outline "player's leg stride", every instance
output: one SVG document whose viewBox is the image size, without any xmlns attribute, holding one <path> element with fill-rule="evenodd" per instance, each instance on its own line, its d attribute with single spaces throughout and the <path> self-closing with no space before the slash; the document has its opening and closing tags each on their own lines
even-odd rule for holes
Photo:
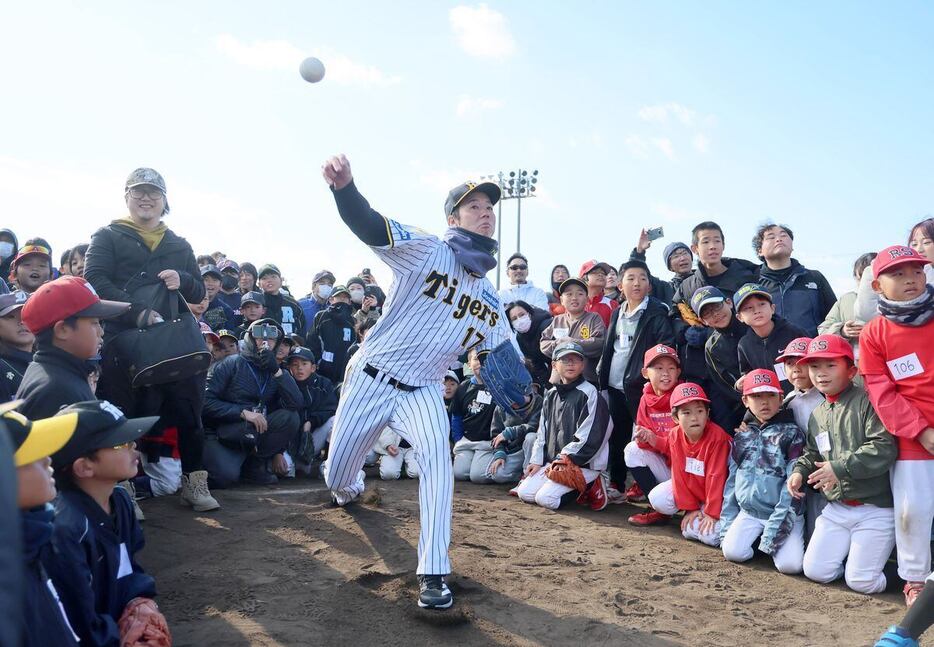
<svg viewBox="0 0 934 647">
<path fill-rule="evenodd" d="M 384 427 L 390 427 L 413 445 L 419 466 L 420 533 L 418 551 L 419 607 L 427 609 L 448 609 L 454 601 L 445 579 L 450 572 L 449 550 L 453 492 L 453 474 L 448 445 L 448 424 L 440 389 L 447 370 L 461 354 L 476 348 L 483 364 L 480 374 L 496 403 L 519 409 L 530 405 L 531 378 L 522 361 L 495 288 L 484 275 L 496 266 L 495 215 L 493 207 L 500 198 L 500 188 L 494 183 L 463 183 L 450 191 L 443 210 L 449 227 L 442 239 L 384 217 L 372 209 L 355 186 L 348 160 L 342 155 L 327 159 L 321 172 L 333 192 L 341 219 L 393 270 L 393 282 L 380 317 L 347 370 L 332 432 L 330 453 L 323 471 L 335 505 L 346 505 L 363 493 L 362 469 L 365 457 Z"/>
</svg>

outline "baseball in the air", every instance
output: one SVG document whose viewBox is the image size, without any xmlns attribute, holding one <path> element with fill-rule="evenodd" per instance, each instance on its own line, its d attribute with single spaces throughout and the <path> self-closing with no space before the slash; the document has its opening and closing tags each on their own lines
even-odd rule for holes
<svg viewBox="0 0 934 647">
<path fill-rule="evenodd" d="M 303 60 L 300 66 L 300 73 L 303 79 L 311 83 L 315 83 L 321 81 L 325 74 L 325 68 L 322 62 L 318 58 L 310 57 Z"/>
</svg>

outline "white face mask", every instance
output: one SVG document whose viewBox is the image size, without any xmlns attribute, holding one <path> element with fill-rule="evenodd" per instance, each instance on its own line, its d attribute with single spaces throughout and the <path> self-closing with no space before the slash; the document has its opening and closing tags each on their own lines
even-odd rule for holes
<svg viewBox="0 0 934 647">
<path fill-rule="evenodd" d="M 364 290 L 355 289 L 350 290 L 351 299 L 354 303 L 359 304 L 363 302 L 364 296 Z"/>
<path fill-rule="evenodd" d="M 3 241 L 5 242 L 0 242 L 0 258 L 5 259 L 9 258 L 13 255 L 14 247 L 12 243 Z"/>
<path fill-rule="evenodd" d="M 321 284 L 317 286 L 317 291 L 318 295 L 321 299 L 325 300 L 329 298 L 333 291 L 333 286 L 326 284 Z"/>
<path fill-rule="evenodd" d="M 531 325 L 531 319 L 528 315 L 524 315 L 512 321 L 512 325 L 516 332 L 521 333 L 526 333 L 530 329 Z"/>
</svg>

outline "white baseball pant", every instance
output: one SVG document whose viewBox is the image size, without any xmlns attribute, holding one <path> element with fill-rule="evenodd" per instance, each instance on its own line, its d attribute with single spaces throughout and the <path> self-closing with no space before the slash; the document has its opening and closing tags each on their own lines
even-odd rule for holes
<svg viewBox="0 0 934 647">
<path fill-rule="evenodd" d="M 340 505 L 350 502 L 364 491 L 363 461 L 384 428 L 388 426 L 412 445 L 419 472 L 419 497 L 421 530 L 419 539 L 417 574 L 447 575 L 452 571 L 448 552 L 451 529 L 453 482 L 448 435 L 448 422 L 440 384 L 404 391 L 389 384 L 386 375 L 380 372 L 375 379 L 363 372 L 364 363 L 358 361 L 347 372 L 332 432 L 329 454 L 323 469 L 326 483 Z"/>
<path fill-rule="evenodd" d="M 380 479 L 385 480 L 396 480 L 400 478 L 404 465 L 406 473 L 409 478 L 418 478 L 418 468 L 415 456 L 415 449 L 410 447 L 408 448 L 399 448 L 398 453 L 394 456 L 387 454 L 381 456 L 379 462 Z"/>
<path fill-rule="evenodd" d="M 924 581 L 931 573 L 931 529 L 934 518 L 934 460 L 898 460 L 891 469 L 891 483 L 894 501 L 895 534 L 899 576 L 906 581 L 917 582 Z"/>
<path fill-rule="evenodd" d="M 761 535 L 765 526 L 765 521 L 752 516 L 741 509 L 723 537 L 721 546 L 725 559 L 735 562 L 746 562 L 754 556 L 753 544 Z M 798 515 L 791 532 L 779 549 L 772 554 L 773 561 L 778 571 L 784 574 L 797 574 L 802 572 L 804 553 L 804 517 Z"/>
<path fill-rule="evenodd" d="M 668 480 L 659 484 L 648 493 L 649 502 L 653 509 L 665 515 L 674 515 L 679 509 L 675 502 L 673 491 L 673 480 Z M 701 533 L 699 519 L 695 518 L 691 523 L 682 533 L 684 538 L 699 541 L 707 545 L 715 547 L 719 546 L 720 542 L 719 538 L 721 526 L 719 519 L 710 532 Z"/>
<path fill-rule="evenodd" d="M 573 489 L 550 480 L 545 474 L 548 465 L 545 465 L 534 474 L 522 480 L 516 488 L 518 498 L 527 503 L 535 503 L 547 509 L 556 510 L 560 507 L 562 497 L 566 494 L 573 491 Z M 588 485 L 600 476 L 600 472 L 585 468 L 580 468 Z"/>
<path fill-rule="evenodd" d="M 648 467 L 657 481 L 660 483 L 671 479 L 671 470 L 664 456 L 656 452 L 639 447 L 636 441 L 632 441 L 624 447 L 624 458 L 626 466 L 630 468 L 635 467 Z"/>
<path fill-rule="evenodd" d="M 882 508 L 870 505 L 849 506 L 836 500 L 827 505 L 816 522 L 815 529 L 804 556 L 803 571 L 808 578 L 821 583 L 833 581 L 843 575 L 848 586 L 855 591 L 866 594 L 879 593 L 885 589 L 886 579 L 882 570 L 895 545 L 894 508 Z"/>
</svg>

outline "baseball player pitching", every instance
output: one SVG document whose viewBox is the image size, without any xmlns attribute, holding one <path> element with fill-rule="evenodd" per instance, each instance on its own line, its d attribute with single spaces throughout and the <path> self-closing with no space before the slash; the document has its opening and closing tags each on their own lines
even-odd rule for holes
<svg viewBox="0 0 934 647">
<path fill-rule="evenodd" d="M 433 609 L 448 609 L 454 601 L 445 579 L 451 570 L 448 552 L 452 514 L 453 474 L 448 437 L 449 425 L 442 397 L 442 383 L 449 366 L 462 354 L 475 347 L 482 355 L 481 376 L 497 403 L 519 409 L 531 401 L 531 379 L 520 360 L 497 292 L 484 275 L 496 266 L 495 215 L 493 208 L 501 196 L 496 183 L 462 184 L 449 191 L 444 210 L 449 228 L 441 239 L 376 213 L 357 189 L 346 156 L 328 158 L 321 170 L 333 192 L 340 217 L 357 237 L 372 248 L 394 273 L 382 314 L 347 369 L 323 474 L 335 505 L 347 505 L 364 491 L 363 459 L 386 426 L 412 444 L 419 469 L 420 534 L 418 552 L 419 607 Z"/>
</svg>

